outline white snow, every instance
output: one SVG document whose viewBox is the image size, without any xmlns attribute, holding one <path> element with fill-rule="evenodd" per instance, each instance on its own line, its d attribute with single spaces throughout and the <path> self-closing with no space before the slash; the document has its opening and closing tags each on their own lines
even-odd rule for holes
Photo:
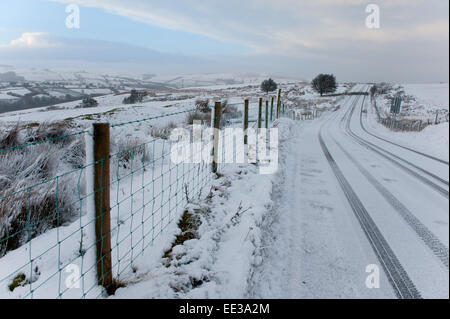
<svg viewBox="0 0 450 319">
<path fill-rule="evenodd" d="M 13 100 L 18 99 L 18 98 L 4 93 L 0 93 L 0 99 L 5 100 Z"/>
<path fill-rule="evenodd" d="M 448 122 L 437 125 L 431 125 L 419 132 L 395 132 L 378 123 L 376 118 L 376 114 L 370 111 L 367 117 L 367 124 L 369 131 L 376 134 L 381 137 L 390 139 L 392 141 L 439 158 L 449 161 L 449 124 Z"/>
<path fill-rule="evenodd" d="M 312 121 L 298 121 L 282 118 L 273 124 L 279 131 L 279 169 L 274 175 L 260 175 L 258 164 L 220 165 L 220 178 L 213 178 L 208 166 L 204 171 L 190 163 L 174 167 L 166 157 L 127 177 L 131 170 L 113 158 L 112 178 L 118 181 L 112 185 L 112 213 L 114 275 L 127 285 L 118 289 L 112 298 L 396 298 L 382 270 L 380 289 L 366 289 L 366 267 L 379 262 L 324 156 L 318 140 L 318 132 L 325 127 L 326 142 L 349 181 L 405 267 L 426 297 L 448 297 L 448 292 L 441 282 L 448 283 L 448 271 L 441 269 L 426 248 L 404 222 L 349 160 L 334 142 L 334 137 L 387 188 L 448 246 L 448 214 L 443 213 L 448 204 L 422 185 L 415 187 L 415 180 L 353 142 L 341 129 L 339 120 L 351 106 L 352 97 L 319 97 L 306 83 L 293 83 L 288 79 L 282 83 L 284 103 L 298 111 L 304 108 L 322 109 L 322 116 Z M 63 298 L 104 297 L 96 284 L 95 271 L 95 257 L 92 196 L 82 203 L 83 214 L 71 224 L 48 231 L 0 259 L 0 298 L 55 298 L 63 291 Z M 139 120 L 193 109 L 196 98 L 227 99 L 241 110 L 243 98 L 251 97 L 251 120 L 255 120 L 258 97 L 268 98 L 258 90 L 259 75 L 222 74 L 222 78 L 245 83 L 221 84 L 217 75 L 187 75 L 182 78 L 191 85 L 213 81 L 210 87 L 158 92 L 157 96 L 135 105 L 122 105 L 124 95 L 108 95 L 97 98 L 99 107 L 85 109 L 77 108 L 81 101 L 60 104 L 54 107 L 12 112 L 0 115 L 0 122 L 5 126 L 19 122 L 26 123 L 72 120 L 75 129 L 90 128 L 93 121 L 116 123 Z M 448 123 L 428 127 L 421 132 L 393 133 L 376 122 L 372 109 L 363 118 L 370 131 L 405 145 L 448 160 Z M 123 141 L 134 138 L 141 143 L 150 141 L 150 127 L 162 127 L 171 121 L 180 126 L 185 126 L 185 113 L 112 128 L 112 147 L 115 153 Z M 444 102 L 445 92 L 448 100 L 448 84 L 433 85 L 403 85 L 407 94 L 415 94 L 417 103 L 449 108 Z M 195 237 L 173 247 L 174 241 L 181 232 L 177 224 L 185 209 L 201 220 Z M 70 264 L 79 265 L 86 273 L 81 282 L 87 294 L 83 297 L 81 288 L 66 289 L 65 281 L 71 273 L 64 272 Z M 178 182 L 177 176 L 186 170 L 188 180 L 201 181 L 199 189 L 188 189 L 188 199 L 184 195 L 184 185 Z M 14 276 L 22 271 L 33 284 L 16 288 L 12 293 L 7 288 Z M 167 141 L 157 140 L 152 146 L 153 157 L 159 158 L 169 145 Z M 150 200 L 145 206 L 162 207 L 157 211 L 137 209 Z M 360 135 L 356 113 L 350 124 Z M 92 172 L 84 171 L 89 182 L 87 188 L 92 188 Z M 155 198 L 156 193 L 169 186 L 171 190 Z M 155 81 L 169 81 L 172 77 L 154 77 Z M 352 85 L 340 85 L 339 92 L 347 91 Z M 92 161 L 92 153 L 87 153 L 87 162 Z M 170 250 L 169 259 L 162 256 Z M 166 97 L 167 101 L 151 100 Z M 80 248 L 86 249 L 85 254 L 80 254 Z M 66 238 L 60 248 L 57 243 Z M 151 181 L 152 187 L 143 186 Z M 27 262 L 34 257 L 32 266 Z M 159 181 L 152 180 L 161 174 Z"/>
<path fill-rule="evenodd" d="M 401 84 L 407 94 L 417 97 L 418 102 L 427 105 L 431 105 L 445 108 L 449 108 L 449 83 L 442 83 L 438 84 Z"/>
<path fill-rule="evenodd" d="M 262 244 L 262 265 L 256 269 L 252 277 L 249 293 L 250 297 L 261 298 L 391 298 L 392 294 L 388 289 L 370 290 L 365 287 L 366 266 L 376 261 L 351 215 L 351 210 L 342 196 L 338 185 L 324 157 L 318 141 L 317 130 L 328 116 L 312 123 L 298 122 L 284 123 L 290 130 L 290 136 L 286 136 L 282 150 L 280 171 L 275 182 L 272 194 L 275 204 L 271 214 L 263 227 L 265 231 Z"/>
<path fill-rule="evenodd" d="M 13 93 L 21 96 L 25 95 L 29 93 L 31 93 L 31 91 L 25 88 L 8 88 L 0 90 L 0 93 L 5 94 L 9 93 Z"/>
<path fill-rule="evenodd" d="M 368 128 L 371 132 L 400 144 L 448 161 L 449 159 L 449 126 L 443 113 L 439 117 L 439 125 L 430 125 L 419 132 L 395 132 L 385 127 L 376 121 L 376 111 L 372 108 L 368 108 L 367 121 Z M 425 122 L 429 121 L 434 124 L 436 111 L 442 112 L 446 112 L 448 119 L 449 101 L 449 87 L 447 82 L 442 84 L 403 84 L 398 88 L 404 90 L 406 94 L 413 97 L 413 101 L 404 103 L 408 108 L 402 111 L 402 116 L 408 118 L 419 119 Z M 384 99 L 384 95 L 377 98 L 378 107 L 389 113 L 390 103 Z"/>
</svg>

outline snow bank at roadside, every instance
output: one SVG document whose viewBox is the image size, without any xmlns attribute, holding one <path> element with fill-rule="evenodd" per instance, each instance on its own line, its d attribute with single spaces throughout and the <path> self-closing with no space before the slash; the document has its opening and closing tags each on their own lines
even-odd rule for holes
<svg viewBox="0 0 450 319">
<path fill-rule="evenodd" d="M 272 188 L 277 175 L 260 175 L 258 165 L 249 164 L 227 165 L 222 171 L 219 178 L 214 181 L 209 189 L 204 189 L 202 197 L 191 201 L 186 210 L 200 224 L 194 232 L 195 236 L 172 248 L 160 261 L 157 266 L 137 275 L 140 279 L 136 284 L 118 290 L 113 298 L 245 298 L 248 290 L 248 286 L 252 272 L 262 261 L 261 252 L 262 247 L 263 227 L 272 212 Z M 282 144 L 289 137 L 292 121 L 288 119 L 281 119 L 273 124 L 279 129 L 279 140 Z M 180 229 L 178 235 L 183 235 Z"/>
<path fill-rule="evenodd" d="M 239 298 L 244 296 L 248 275 L 253 265 L 259 262 L 256 252 L 260 244 L 261 231 L 259 226 L 271 203 L 270 197 L 271 185 L 271 176 L 259 175 L 257 166 L 245 166 L 229 167 L 223 171 L 224 176 L 214 181 L 212 186 L 206 193 L 206 199 L 194 201 L 187 207 L 188 211 L 199 218 L 201 224 L 197 232 L 198 238 L 193 238 L 173 247 L 170 258 L 162 258 L 156 267 L 138 275 L 142 280 L 137 284 L 118 290 L 114 298 Z"/>
<path fill-rule="evenodd" d="M 448 83 L 442 83 L 440 84 L 394 84 L 396 85 L 389 84 L 379 85 L 379 94 L 376 95 L 376 101 L 379 111 L 387 116 L 390 112 L 392 98 L 398 96 L 402 97 L 402 103 L 400 117 L 425 121 L 434 121 L 436 117 L 436 113 L 438 113 L 439 122 L 443 122 L 447 120 L 449 109 L 449 90 Z"/>
<path fill-rule="evenodd" d="M 431 125 L 419 132 L 394 132 L 376 121 L 376 116 L 373 112 L 369 112 L 367 118 L 367 129 L 379 136 L 400 144 L 442 159 L 448 161 L 449 159 L 449 123 L 447 122 L 436 125 Z"/>
</svg>

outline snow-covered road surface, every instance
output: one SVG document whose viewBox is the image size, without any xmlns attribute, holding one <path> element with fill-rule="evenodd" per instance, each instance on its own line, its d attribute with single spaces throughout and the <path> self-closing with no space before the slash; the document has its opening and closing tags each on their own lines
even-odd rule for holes
<svg viewBox="0 0 450 319">
<path fill-rule="evenodd" d="M 379 139 L 364 127 L 364 110 L 370 106 L 367 96 L 351 96 L 344 100 L 339 110 L 311 123 L 299 122 L 292 126 L 292 138 L 281 147 L 280 171 L 273 195 L 275 204 L 272 223 L 268 225 L 265 239 L 264 262 L 254 273 L 248 295 L 254 297 L 318 298 L 449 298 L 448 253 L 449 237 L 448 164 Z M 368 265 L 377 265 L 381 271 L 380 288 L 369 289 L 366 284 Z M 367 90 L 364 86 L 358 86 L 357 91 Z"/>
</svg>

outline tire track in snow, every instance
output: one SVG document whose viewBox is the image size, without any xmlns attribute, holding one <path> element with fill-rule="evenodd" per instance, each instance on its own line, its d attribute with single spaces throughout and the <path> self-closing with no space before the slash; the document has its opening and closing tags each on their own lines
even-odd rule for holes
<svg viewBox="0 0 450 319">
<path fill-rule="evenodd" d="M 354 157 L 344 149 L 340 143 L 333 137 L 332 138 L 336 144 L 343 152 L 354 164 L 367 179 L 385 199 L 399 214 L 405 221 L 416 233 L 419 237 L 433 253 L 443 264 L 448 270 L 449 266 L 449 249 L 440 241 L 438 237 L 431 232 L 419 219 L 414 216 L 408 208 L 404 205 L 364 168 L 360 163 L 356 161 Z"/>
<path fill-rule="evenodd" d="M 383 157 L 402 169 L 406 171 L 409 174 L 418 179 L 448 199 L 449 197 L 449 192 L 440 186 L 409 168 L 395 160 L 392 157 L 396 158 L 402 161 L 434 178 L 447 185 L 448 185 L 448 182 L 433 174 L 409 162 L 390 152 L 385 150 L 378 146 L 356 135 L 351 129 L 348 121 L 347 126 L 347 130 L 350 135 L 362 145 L 377 154 Z M 358 98 L 352 106 L 349 117 L 351 118 L 354 112 Z M 360 121 L 362 124 L 362 111 L 360 117 Z M 387 154 L 391 156 L 385 155 Z"/>
<path fill-rule="evenodd" d="M 416 233 L 425 244 L 442 263 L 448 270 L 449 267 L 449 249 L 441 242 L 437 236 L 433 233 L 404 205 L 363 167 L 332 135 L 333 141 L 354 164 L 367 179 L 399 214 L 405 221 Z M 346 130 L 349 136 L 356 140 L 358 142 L 349 132 L 349 123 L 352 117 L 347 114 L 343 118 L 346 123 Z"/>
<path fill-rule="evenodd" d="M 348 246 L 354 242 L 343 236 L 339 225 L 354 226 L 339 219 L 336 209 L 344 210 L 339 189 L 329 185 L 329 180 L 334 177 L 323 157 L 318 141 L 317 129 L 320 124 L 309 126 L 297 125 L 292 122 L 292 132 L 295 132 L 295 138 L 289 138 L 289 144 L 285 138 L 280 145 L 280 166 L 271 197 L 274 202 L 272 211 L 267 216 L 262 227 L 263 235 L 260 250 L 263 262 L 253 269 L 245 297 L 253 298 L 327 298 L 371 298 L 396 297 L 388 286 L 389 291 L 381 290 L 368 290 L 364 284 L 365 275 L 360 272 L 368 264 L 356 258 L 366 256 L 360 245 L 354 250 L 348 252 Z M 354 241 L 360 237 L 353 237 Z"/>
<path fill-rule="evenodd" d="M 363 125 L 362 126 L 363 130 L 368 134 L 378 139 L 386 142 L 399 147 L 415 153 L 423 156 L 428 158 L 446 165 L 449 166 L 449 162 L 446 161 L 431 155 L 413 149 L 399 144 L 389 140 L 381 137 L 371 132 Z"/>
<path fill-rule="evenodd" d="M 323 139 L 322 133 L 323 125 L 319 132 L 319 141 L 326 158 L 334 173 L 349 203 L 381 264 L 397 296 L 403 299 L 416 299 L 421 298 L 421 295 L 397 258 L 394 253 L 360 200 L 345 177 L 332 156 Z M 358 99 L 356 99 L 353 106 L 357 103 Z"/>
<path fill-rule="evenodd" d="M 382 149 L 382 148 L 371 143 L 367 141 L 367 143 L 369 143 L 375 146 L 390 155 L 408 164 L 422 172 L 435 179 L 448 186 L 449 186 L 449 181 L 446 180 L 422 168 L 417 166 L 406 160 L 386 150 Z M 361 128 L 367 133 L 371 135 L 373 135 L 372 134 L 368 132 L 363 123 L 362 118 L 362 111 L 364 104 L 364 100 L 361 106 L 360 121 Z M 447 193 L 447 198 L 448 196 L 448 191 Z"/>
</svg>

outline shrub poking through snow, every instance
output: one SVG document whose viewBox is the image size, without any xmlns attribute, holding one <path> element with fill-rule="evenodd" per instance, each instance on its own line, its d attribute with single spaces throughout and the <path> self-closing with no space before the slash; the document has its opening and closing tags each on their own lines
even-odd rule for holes
<svg viewBox="0 0 450 319">
<path fill-rule="evenodd" d="M 121 164 L 122 167 L 126 169 L 130 168 L 131 166 L 136 167 L 142 166 L 142 163 L 150 162 L 151 156 L 149 146 L 142 143 L 142 141 L 138 138 L 133 138 L 130 137 L 126 138 L 119 139 L 117 143 L 112 146 L 117 155 L 117 159 Z"/>
<path fill-rule="evenodd" d="M 130 95 L 130 96 L 124 98 L 123 103 L 124 104 L 131 104 L 140 103 L 143 101 L 144 97 L 148 95 L 149 94 L 145 91 L 131 90 Z"/>
<path fill-rule="evenodd" d="M 243 114 L 241 111 L 239 111 L 237 107 L 233 105 L 229 105 L 227 100 L 223 100 L 225 101 L 222 101 L 222 113 L 224 120 L 240 118 L 244 115 Z"/>
<path fill-rule="evenodd" d="M 176 237 L 175 241 L 172 244 L 171 248 L 165 252 L 164 257 L 168 259 L 166 266 L 168 267 L 170 266 L 170 262 L 173 258 L 172 254 L 174 247 L 179 245 L 183 245 L 186 241 L 198 238 L 198 229 L 202 223 L 200 217 L 195 213 L 188 211 L 190 210 L 185 210 L 181 218 L 178 223 L 178 228 L 180 229 L 180 233 Z"/>
<path fill-rule="evenodd" d="M 375 93 L 379 95 L 389 94 L 393 89 L 393 85 L 389 83 L 382 82 L 374 85 L 375 89 Z"/>
<path fill-rule="evenodd" d="M 178 126 L 173 122 L 169 122 L 169 123 L 162 127 L 158 127 L 154 126 L 150 128 L 149 134 L 153 137 L 157 138 L 168 139 L 172 130 L 176 128 Z"/>
<path fill-rule="evenodd" d="M 228 114 L 237 113 L 239 112 L 237 108 L 237 107 L 229 105 L 227 105 L 224 109 L 223 107 L 222 114 Z"/>
<path fill-rule="evenodd" d="M 70 221 L 79 214 L 78 194 L 73 193 L 73 185 L 79 182 L 79 191 L 84 192 L 84 174 L 77 173 L 76 177 L 71 174 L 55 179 L 62 172 L 69 172 L 75 169 L 83 167 L 85 159 L 84 141 L 82 137 L 70 137 L 66 138 L 51 140 L 45 143 L 10 150 L 0 153 L 0 257 L 24 244 L 33 238 L 52 228 L 62 225 Z M 64 123 L 49 123 L 34 127 L 29 127 L 22 129 L 17 126 L 0 135 L 1 147 L 7 146 L 12 147 L 21 143 L 38 142 L 58 137 L 69 133 L 69 126 Z"/>
<path fill-rule="evenodd" d="M 75 169 L 80 169 L 84 167 L 85 166 L 86 152 L 86 146 L 84 137 L 78 137 L 71 142 L 67 148 L 66 152 L 64 154 L 63 159 L 68 163 Z"/>
<path fill-rule="evenodd" d="M 197 99 L 195 102 L 195 106 L 198 111 L 206 113 L 211 112 L 211 108 L 210 110 L 209 105 L 210 100 L 208 99 Z"/>
<path fill-rule="evenodd" d="M 49 140 L 49 142 L 59 144 L 57 143 L 62 143 L 66 144 L 68 141 L 72 141 L 75 137 L 70 136 L 63 138 L 59 138 L 70 134 L 71 124 L 68 122 L 58 122 L 50 123 L 46 122 L 41 124 L 35 128 L 33 127 L 28 127 L 28 130 L 26 140 L 27 143 L 36 142 L 40 142 Z"/>
<path fill-rule="evenodd" d="M 9 129 L 1 135 L 0 136 L 0 149 L 3 149 L 10 148 L 16 145 L 20 144 L 19 139 L 20 128 L 18 124 Z"/>
<path fill-rule="evenodd" d="M 82 108 L 87 108 L 94 107 L 98 106 L 98 102 L 93 98 L 89 96 L 82 100 L 82 102 L 80 106 Z"/>
<path fill-rule="evenodd" d="M 62 189 L 56 189 L 56 182 L 45 184 L 25 192 L 18 192 L 18 194 L 10 196 L 0 202 L 0 256 L 4 255 L 7 251 L 14 250 L 30 240 L 52 228 L 58 227 L 72 220 L 77 210 L 72 204 L 76 199 L 71 194 L 70 184 L 66 181 L 57 187 Z"/>
<path fill-rule="evenodd" d="M 33 270 L 31 281 L 25 273 L 21 272 L 16 275 L 8 286 L 8 288 L 11 292 L 15 290 L 16 288 L 21 287 L 25 287 L 25 286 L 35 282 L 39 279 L 41 273 L 38 267 L 36 266 Z"/>
<path fill-rule="evenodd" d="M 24 286 L 28 284 L 28 282 L 24 273 L 19 273 L 8 286 L 8 287 L 11 292 L 15 289 L 20 286 Z"/>
<path fill-rule="evenodd" d="M 198 111 L 193 111 L 195 112 L 190 112 L 186 117 L 186 122 L 189 126 L 190 125 L 194 124 L 195 121 L 210 121 L 211 119 L 211 112 L 207 113 L 205 113 Z"/>
</svg>

